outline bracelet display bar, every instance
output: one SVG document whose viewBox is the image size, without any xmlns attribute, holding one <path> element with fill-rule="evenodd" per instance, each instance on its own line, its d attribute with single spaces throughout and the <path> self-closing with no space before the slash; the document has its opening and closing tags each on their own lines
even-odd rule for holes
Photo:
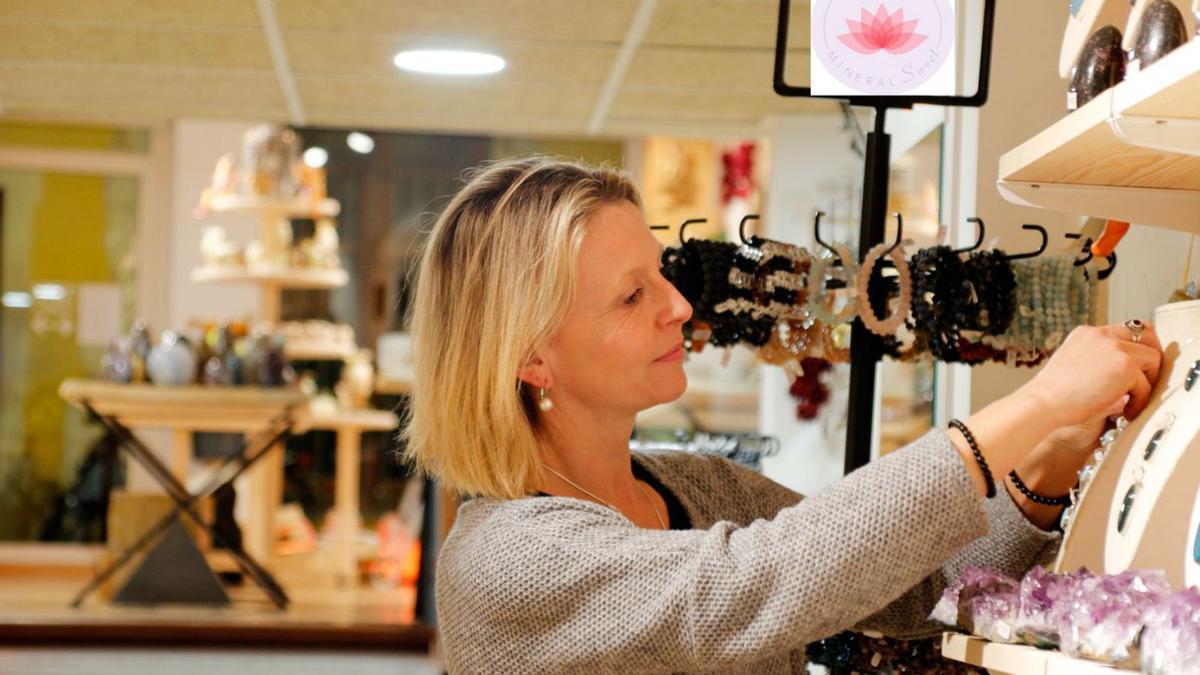
<svg viewBox="0 0 1200 675">
<path fill-rule="evenodd" d="M 1200 40 L 1192 40 L 1100 95 L 1000 158 L 998 189 L 1007 200 L 1017 204 L 1191 232 L 1198 230 L 1196 214 L 1200 212 Z"/>
<path fill-rule="evenodd" d="M 1124 669 L 1111 665 L 1079 658 L 1075 658 L 1054 650 L 1045 650 L 1026 645 L 996 643 L 976 637 L 947 631 L 942 638 L 942 654 L 945 658 L 985 669 L 994 675 L 1136 675 L 1137 671 Z"/>
</svg>

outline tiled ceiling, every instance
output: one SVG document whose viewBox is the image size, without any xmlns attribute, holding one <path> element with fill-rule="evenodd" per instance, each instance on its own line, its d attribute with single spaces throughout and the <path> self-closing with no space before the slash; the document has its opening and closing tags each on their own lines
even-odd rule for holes
<svg viewBox="0 0 1200 675">
<path fill-rule="evenodd" d="M 829 111 L 833 103 L 779 98 L 771 87 L 778 0 L 0 0 L 0 103 L 5 115 L 29 118 L 162 119 L 202 117 L 277 121 L 298 124 L 429 131 L 612 136 L 652 133 L 715 136 L 753 133 L 768 114 Z M 392 66 L 392 55 L 405 48 L 436 47 L 479 48 L 501 54 L 509 63 L 504 72 L 485 78 L 453 79 L 405 73 Z M 808 4 L 794 1 L 788 81 L 807 82 Z M 272 58 L 271 38 L 278 37 L 283 59 Z M 619 67 L 623 44 L 630 57 L 627 70 Z M 639 11 L 650 19 L 637 31 Z"/>
</svg>

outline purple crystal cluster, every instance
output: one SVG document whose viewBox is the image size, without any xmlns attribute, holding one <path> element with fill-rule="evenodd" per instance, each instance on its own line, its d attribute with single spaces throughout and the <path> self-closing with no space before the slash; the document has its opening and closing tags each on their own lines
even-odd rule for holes
<svg viewBox="0 0 1200 675">
<path fill-rule="evenodd" d="M 1200 675 L 1200 590 L 1193 588 L 1173 595 L 1162 571 L 1132 570 L 1110 575 L 1096 575 L 1085 569 L 1060 575 L 1035 566 L 1020 582 L 985 568 L 969 568 L 946 590 L 929 618 L 995 642 L 1021 642 L 1044 648 L 1058 648 L 1068 654 L 1113 663 L 1129 662 L 1138 652 L 1139 640 L 1144 671 L 1155 675 L 1183 673 Z"/>
<path fill-rule="evenodd" d="M 1165 601 L 1156 604 L 1147 612 L 1141 643 L 1142 671 L 1151 675 L 1200 675 L 1200 590 L 1192 587 L 1174 595 Z"/>
</svg>

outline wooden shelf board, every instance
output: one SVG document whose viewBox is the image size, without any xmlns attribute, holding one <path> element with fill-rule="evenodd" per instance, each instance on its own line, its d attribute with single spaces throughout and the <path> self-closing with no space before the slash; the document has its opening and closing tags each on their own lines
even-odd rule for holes
<svg viewBox="0 0 1200 675">
<path fill-rule="evenodd" d="M 294 346 L 285 342 L 284 349 L 285 358 L 289 360 L 343 360 L 350 357 L 355 351 L 357 347 L 340 347 L 335 344 L 328 345 L 312 344 L 301 344 Z"/>
<path fill-rule="evenodd" d="M 994 673 L 1008 673 L 1014 675 L 1134 675 L 1136 671 L 1128 670 L 1102 663 L 1071 657 L 1054 650 L 1044 650 L 1025 645 L 995 643 L 975 637 L 946 631 L 942 640 L 942 654 L 946 658 L 985 668 Z"/>
<path fill-rule="evenodd" d="M 351 428 L 363 431 L 393 431 L 399 426 L 399 417 L 390 411 L 371 409 L 349 410 L 342 409 L 333 414 L 319 413 L 312 413 L 308 418 L 306 428 L 320 430 L 336 430 L 346 428 Z"/>
<path fill-rule="evenodd" d="M 303 198 L 284 199 L 236 194 L 216 194 L 209 199 L 209 206 L 213 212 L 253 212 L 276 213 L 298 218 L 310 217 L 314 215 L 330 217 L 337 216 L 340 212 L 340 202 L 331 198 L 315 201 Z"/>
<path fill-rule="evenodd" d="M 85 400 L 101 414 L 114 415 L 126 426 L 187 429 L 221 432 L 238 432 L 257 431 L 287 406 L 302 403 L 306 397 L 295 389 L 247 387 L 206 387 L 193 385 L 176 387 L 162 387 L 149 384 L 121 384 L 92 380 L 70 378 L 63 381 L 59 389 L 59 396 L 72 405 L 80 406 Z"/>
<path fill-rule="evenodd" d="M 1072 212 L 1091 208 L 1103 210 L 1118 207 L 1118 201 L 1071 199 L 1060 190 L 1030 191 L 1030 185 L 1048 188 L 1143 188 L 1200 193 L 1200 156 L 1182 153 L 1196 151 L 1194 136 L 1200 128 L 1193 125 L 1200 123 L 1200 39 L 1185 44 L 1140 73 L 1106 91 L 1000 158 L 1000 185 L 1006 197 L 1019 203 Z M 1198 222 L 1194 215 L 1182 212 L 1195 202 L 1190 199 L 1178 199 L 1167 209 L 1159 208 L 1155 199 L 1142 199 L 1140 204 L 1122 209 L 1122 214 L 1095 212 L 1087 215 L 1118 218 L 1140 223 L 1195 231 Z M 1161 118 L 1168 145 L 1177 149 L 1173 152 L 1131 144 L 1123 134 L 1129 134 L 1129 123 L 1139 117 Z M 1003 189 L 1014 185 L 1021 189 Z"/>
<path fill-rule="evenodd" d="M 404 378 L 390 377 L 383 374 L 379 374 L 376 379 L 375 386 L 375 392 L 380 394 L 395 395 L 402 395 L 410 393 L 412 389 L 412 382 L 410 378 Z"/>
<path fill-rule="evenodd" d="M 329 289 L 344 286 L 348 281 L 348 275 L 344 269 L 265 269 L 261 270 L 236 267 L 223 268 L 215 267 L 201 267 L 193 270 L 189 278 L 196 283 L 254 283 L 285 288 L 310 289 Z"/>
</svg>

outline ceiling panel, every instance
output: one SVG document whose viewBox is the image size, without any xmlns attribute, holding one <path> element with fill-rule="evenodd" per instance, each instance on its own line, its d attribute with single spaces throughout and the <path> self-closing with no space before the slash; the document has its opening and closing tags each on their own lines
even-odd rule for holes
<svg viewBox="0 0 1200 675">
<path fill-rule="evenodd" d="M 255 3 L 244 0 L 6 0 L 0 3 L 0 17 L 67 22 L 102 22 L 118 24 L 133 24 L 259 28 L 261 24 Z"/>
<path fill-rule="evenodd" d="M 0 105 L 7 114 L 166 119 L 198 116 L 290 122 L 280 77 L 294 78 L 305 124 L 472 133 L 585 135 L 640 0 L 262 0 L 274 4 L 291 69 L 277 74 L 255 2 L 239 0 L 0 0 Z M 636 50 L 601 128 L 604 134 L 674 133 L 700 136 L 753 133 L 765 115 L 783 112 L 827 112 L 835 107 L 828 102 L 785 100 L 771 90 L 777 0 L 659 0 L 643 40 Z M 391 59 L 402 48 L 460 46 L 485 48 L 506 57 L 508 69 L 486 78 L 446 79 L 397 71 Z M 800 47 L 788 53 L 789 83 L 807 83 L 808 50 Z M 806 45 L 809 5 L 793 2 L 793 47 Z"/>
<path fill-rule="evenodd" d="M 806 99 L 785 99 L 770 93 L 733 96 L 723 92 L 696 92 L 625 90 L 619 95 L 612 108 L 612 115 L 629 119 L 699 121 L 736 121 L 757 120 L 768 114 L 795 112 L 799 113 L 837 110 L 837 104 L 829 101 Z"/>
<path fill-rule="evenodd" d="M 176 117 L 186 117 L 189 110 L 228 110 L 227 117 L 241 117 L 244 110 L 277 110 L 281 115 L 284 108 L 277 81 L 269 74 L 262 76 L 203 75 L 183 73 L 158 74 L 129 70 L 35 67 L 0 65 L 0 101 L 45 102 L 77 106 L 83 110 L 95 105 L 106 109 L 114 104 L 137 108 L 174 111 Z"/>
<path fill-rule="evenodd" d="M 582 42 L 621 43 L 638 2 L 634 0 L 408 0 L 401 2 L 382 0 L 275 0 L 280 23 L 285 30 L 314 30 L 366 34 L 397 34 L 412 38 L 462 38 L 470 40 L 506 39 Z"/>
<path fill-rule="evenodd" d="M 354 78 L 403 78 L 429 80 L 430 76 L 402 73 L 391 63 L 395 54 L 407 46 L 404 40 L 378 36 L 352 37 L 322 32 L 298 34 L 290 32 L 285 36 L 293 69 L 299 74 L 341 75 Z M 619 50 L 614 47 L 578 46 L 567 43 L 557 44 L 533 44 L 512 42 L 499 45 L 494 51 L 508 61 L 506 70 L 495 76 L 477 82 L 509 81 L 514 82 L 565 82 L 604 83 Z"/>
<path fill-rule="evenodd" d="M 778 2 L 774 0 L 660 0 L 645 37 L 644 44 L 652 46 L 675 46 L 706 47 L 711 49 L 734 48 L 754 48 L 773 51 L 777 32 Z M 789 33 L 789 48 L 808 48 L 810 6 L 805 2 L 793 2 Z"/>
<path fill-rule="evenodd" d="M 113 64 L 264 71 L 269 75 L 274 73 L 265 39 L 259 31 L 230 31 L 218 33 L 210 30 L 174 29 L 155 29 L 144 27 L 36 24 L 16 26 L 0 18 L 4 37 L 0 42 L 0 60 L 100 64 Z"/>
<path fill-rule="evenodd" d="M 395 113 L 437 114 L 443 112 L 468 112 L 475 114 L 569 117 L 585 120 L 592 110 L 600 88 L 593 85 L 538 85 L 490 83 L 486 85 L 463 82 L 439 82 L 423 84 L 402 81 L 399 77 L 393 83 L 349 82 L 339 80 L 316 80 L 302 77 L 297 79 L 305 105 L 314 108 L 333 109 L 341 107 Z"/>
<path fill-rule="evenodd" d="M 644 47 L 636 53 L 625 79 L 625 88 L 700 88 L 712 91 L 745 92 L 771 91 L 774 65 L 774 54 L 758 51 L 726 51 L 716 52 L 699 48 L 672 48 Z M 790 73 L 794 68 L 808 69 L 808 52 L 797 50 L 789 53 L 787 65 Z"/>
</svg>

